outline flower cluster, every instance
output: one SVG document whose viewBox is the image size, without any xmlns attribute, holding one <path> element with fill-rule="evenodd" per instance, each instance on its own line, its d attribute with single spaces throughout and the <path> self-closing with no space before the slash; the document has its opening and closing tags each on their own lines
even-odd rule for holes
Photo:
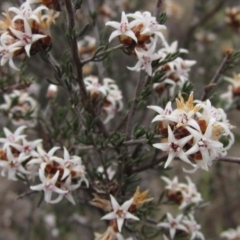
<svg viewBox="0 0 240 240">
<path fill-rule="evenodd" d="M 105 24 L 108 26 L 110 26 L 116 29 L 110 36 L 109 41 L 118 36 L 120 42 L 123 44 L 129 54 L 136 56 L 138 60 L 137 64 L 133 67 L 128 67 L 128 69 L 135 71 L 140 71 L 138 70 L 143 69 L 151 76 L 153 72 L 152 67 L 152 62 L 158 59 L 160 59 L 160 55 L 156 53 L 157 36 L 161 39 L 161 43 L 165 43 L 166 41 L 162 31 L 166 29 L 166 26 L 158 23 L 156 17 L 152 16 L 150 12 L 140 12 L 138 11 L 134 13 L 126 15 L 124 11 L 123 13 L 122 11 L 121 22 L 110 21 Z M 134 19 L 129 22 L 129 18 Z"/>
<path fill-rule="evenodd" d="M 1 67 L 7 62 L 9 62 L 10 67 L 16 70 L 20 70 L 16 66 L 13 61 L 13 57 L 18 56 L 24 53 L 29 57 L 33 54 L 37 52 L 41 49 L 49 49 L 51 45 L 51 37 L 49 31 L 50 26 L 55 20 L 55 18 L 59 15 L 55 12 L 50 10 L 45 6 L 41 5 L 34 9 L 32 7 L 31 3 L 37 2 L 32 0 L 27 0 L 18 8 L 14 7 L 10 7 L 4 15 L 5 19 L 2 21 L 0 21 L 0 45 Z"/>
<path fill-rule="evenodd" d="M 17 180 L 17 178 L 28 179 L 29 180 L 38 175 L 42 183 L 36 186 L 31 186 L 30 188 L 35 191 L 39 191 L 43 190 L 45 193 L 45 198 L 46 202 L 55 203 L 60 202 L 65 196 L 71 203 L 75 204 L 73 197 L 71 192 L 79 187 L 83 181 L 88 187 L 88 181 L 86 177 L 85 167 L 82 165 L 81 158 L 77 156 L 71 156 L 65 147 L 63 157 L 61 158 L 54 155 L 55 153 L 61 147 L 53 147 L 50 151 L 46 152 L 42 148 L 40 144 L 43 139 L 38 139 L 33 141 L 29 141 L 26 139 L 26 135 L 22 135 L 23 130 L 26 129 L 26 126 L 20 126 L 15 132 L 11 132 L 8 128 L 4 128 L 5 138 L 0 138 L 1 147 L 0 152 L 0 166 L 2 169 L 1 173 L 3 176 L 8 175 L 8 180 Z M 53 192 L 60 194 L 55 200 L 51 199 Z"/>
<path fill-rule="evenodd" d="M 191 180 L 189 177 L 186 177 L 188 184 L 178 182 L 178 177 L 174 177 L 173 180 L 168 179 L 170 178 L 165 177 L 161 177 L 167 184 L 165 188 L 166 194 L 168 200 L 176 202 L 179 206 L 179 209 L 182 209 L 191 205 L 198 205 L 202 200 L 201 193 L 198 192 L 196 186 Z"/>
<path fill-rule="evenodd" d="M 233 74 L 233 76 L 232 78 L 228 77 L 223 78 L 228 82 L 231 84 L 228 87 L 228 91 L 227 91 L 220 96 L 222 100 L 223 99 L 226 103 L 226 106 L 227 108 L 230 107 L 235 100 L 240 97 L 240 74 Z M 238 102 L 237 107 L 238 108 L 240 107 Z"/>
<path fill-rule="evenodd" d="M 167 217 L 166 222 L 162 222 L 157 225 L 159 227 L 166 229 L 168 229 L 169 235 L 171 240 L 173 240 L 176 235 L 185 235 L 190 236 L 190 240 L 198 239 L 205 240 L 204 236 L 200 231 L 201 227 L 195 220 L 193 215 L 191 214 L 185 215 L 185 216 L 182 214 L 179 215 L 175 218 L 169 213 L 166 214 Z"/>
<path fill-rule="evenodd" d="M 102 216 L 102 220 L 110 220 L 108 229 L 102 234 L 98 234 L 96 238 L 98 240 L 110 239 L 115 240 L 122 239 L 119 233 L 122 229 L 125 219 L 129 219 L 138 220 L 140 219 L 138 218 L 131 213 L 135 213 L 137 209 L 143 205 L 144 203 L 149 202 L 153 200 L 152 198 L 147 198 L 146 200 L 147 193 L 148 195 L 148 190 L 145 191 L 141 193 L 139 187 L 138 187 L 135 192 L 132 198 L 131 199 L 126 201 L 120 206 L 116 200 L 112 195 L 110 195 L 110 199 L 111 201 L 104 199 L 95 194 L 94 193 L 94 198 L 90 203 L 95 206 L 100 208 L 109 213 L 103 217 Z"/>
<path fill-rule="evenodd" d="M 153 122 L 158 122 L 157 128 L 161 135 L 162 139 L 162 143 L 155 143 L 153 146 L 164 151 L 168 152 L 168 157 L 165 165 L 165 169 L 171 163 L 173 159 L 177 157 L 187 163 L 194 167 L 194 171 L 198 168 L 208 170 L 208 167 L 211 165 L 212 161 L 226 155 L 226 151 L 231 147 L 234 142 L 234 136 L 231 130 L 232 126 L 228 122 L 226 114 L 221 108 L 216 108 L 211 104 L 210 100 L 204 101 L 193 101 L 193 93 L 191 93 L 186 103 L 180 93 L 176 101 L 177 108 L 173 110 L 171 105 L 171 101 L 167 103 L 165 109 L 157 106 L 149 106 L 148 108 L 155 110 L 158 114 L 153 120 Z"/>
<path fill-rule="evenodd" d="M 30 141 L 26 140 L 26 135 L 22 135 L 23 130 L 26 129 L 26 126 L 21 126 L 13 132 L 6 128 L 2 129 L 4 130 L 5 137 L 0 139 L 1 146 L 0 155 L 0 166 L 2 169 L 1 175 L 3 176 L 7 175 L 9 180 L 17 180 L 17 177 L 21 177 L 31 175 L 31 170 L 26 166 L 27 162 L 31 159 L 33 155 L 32 155 L 35 149 L 42 141 L 41 139 Z"/>
<path fill-rule="evenodd" d="M 181 90 L 183 86 L 189 79 L 189 73 L 191 69 L 192 66 L 196 64 L 196 61 L 190 60 L 185 60 L 181 57 L 178 57 L 173 60 L 166 63 L 157 68 L 154 72 L 154 76 L 155 75 L 159 73 L 163 73 L 163 77 L 161 78 L 161 82 L 155 83 L 154 82 L 153 87 L 158 94 L 162 94 L 163 91 L 169 87 L 170 92 L 170 96 L 173 96 L 175 91 L 177 90 Z M 189 52 L 185 49 L 178 49 L 178 45 L 177 40 L 170 45 L 167 43 L 165 43 L 165 46 L 158 51 L 158 55 L 161 56 L 160 61 L 165 61 L 169 55 L 169 54 L 173 54 L 179 51 L 179 53 L 187 53 Z"/>
<path fill-rule="evenodd" d="M 38 171 L 41 182 L 40 184 L 35 186 L 31 186 L 30 188 L 35 191 L 44 191 L 45 201 L 49 203 L 57 203 L 61 201 L 65 197 L 73 204 L 75 204 L 72 194 L 72 190 L 73 191 L 80 187 L 82 182 L 85 182 L 87 188 L 89 184 L 86 176 L 85 168 L 79 156 L 71 156 L 66 148 L 64 146 L 64 153 L 62 158 L 58 157 L 53 154 L 61 147 L 53 147 L 50 151 L 46 152 L 39 146 L 36 151 L 32 154 L 33 158 L 28 162 L 28 165 L 33 165 L 37 164 L 39 169 Z M 59 196 L 52 201 L 52 194 L 56 192 Z"/>
<path fill-rule="evenodd" d="M 25 125 L 29 127 L 33 127 L 37 124 L 38 104 L 35 99 L 32 98 L 27 92 L 16 90 L 15 89 L 12 93 L 8 94 L 4 94 L 3 97 L 5 101 L 5 103 L 0 105 L 0 110 L 2 110 L 7 117 L 11 120 L 12 124 L 17 126 L 21 126 Z"/>
<path fill-rule="evenodd" d="M 159 93 L 161 93 L 170 86 L 170 95 L 172 96 L 177 87 L 181 90 L 185 82 L 189 80 L 189 72 L 191 68 L 197 61 L 185 60 L 181 57 L 177 57 L 172 60 L 168 57 L 177 53 L 188 53 L 186 49 L 177 49 L 177 40 L 171 44 L 167 43 L 162 32 L 167 27 L 158 23 L 155 17 L 148 12 L 137 12 L 133 14 L 126 14 L 122 11 L 122 18 L 120 23 L 112 21 L 106 23 L 107 26 L 110 26 L 116 29 L 110 36 L 109 41 L 118 36 L 120 42 L 124 45 L 126 52 L 137 57 L 138 61 L 134 67 L 128 67 L 129 70 L 136 71 L 143 69 L 146 71 L 149 76 L 154 76 L 162 72 L 161 82 L 157 82 L 153 84 L 153 88 Z M 157 50 L 157 36 L 160 37 L 163 47 Z M 161 65 L 153 68 L 153 62 L 156 62 L 156 66 Z M 128 18 L 134 19 L 130 23 Z"/>
<path fill-rule="evenodd" d="M 238 226 L 237 229 L 230 229 L 221 233 L 221 238 L 223 238 L 227 240 L 236 240 L 240 239 L 240 226 Z"/>
<path fill-rule="evenodd" d="M 103 81 L 103 85 L 99 83 L 99 79 L 97 77 L 93 76 L 89 76 L 85 78 L 84 77 L 84 81 L 86 88 L 90 95 L 92 100 L 98 100 L 102 98 L 103 98 L 103 103 L 101 109 L 102 113 L 107 116 L 106 117 L 103 123 L 106 123 L 110 121 L 115 115 L 117 111 L 121 111 L 123 107 L 122 97 L 122 93 L 119 89 L 117 85 L 116 86 L 115 81 L 109 78 L 104 78 Z"/>
</svg>

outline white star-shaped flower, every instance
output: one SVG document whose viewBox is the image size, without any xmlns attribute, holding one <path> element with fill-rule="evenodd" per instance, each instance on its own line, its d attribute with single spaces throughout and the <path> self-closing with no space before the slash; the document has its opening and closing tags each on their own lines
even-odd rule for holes
<svg viewBox="0 0 240 240">
<path fill-rule="evenodd" d="M 198 224 L 197 223 L 194 218 L 192 214 L 189 214 L 189 219 L 184 219 L 182 222 L 186 225 L 189 230 L 190 234 L 191 232 L 191 236 L 190 240 L 198 239 L 205 240 L 205 238 L 203 234 L 199 231 L 201 228 L 202 227 Z"/>
<path fill-rule="evenodd" d="M 176 176 L 172 179 L 174 180 L 170 180 L 169 178 L 162 176 L 164 177 L 161 177 L 163 181 L 167 183 L 167 186 L 165 186 L 165 190 L 166 189 L 174 191 L 180 190 L 179 189 L 178 177 Z"/>
<path fill-rule="evenodd" d="M 156 44 L 154 40 L 153 42 L 147 51 L 140 49 L 142 50 L 137 50 L 139 49 L 135 48 L 135 51 L 137 55 L 138 61 L 134 67 L 127 67 L 129 70 L 134 71 L 138 71 L 142 69 L 143 69 L 147 72 L 149 76 L 152 76 L 152 62 L 155 60 L 159 59 L 160 56 L 156 53 L 155 52 Z"/>
<path fill-rule="evenodd" d="M 27 55 L 30 57 L 30 51 L 33 43 L 41 39 L 46 37 L 46 35 L 38 34 L 32 34 L 32 31 L 30 26 L 26 19 L 23 20 L 24 24 L 24 31 L 19 31 L 11 27 L 9 27 L 9 28 L 13 35 L 15 35 L 21 42 L 21 43 L 25 50 Z"/>
<path fill-rule="evenodd" d="M 169 229 L 170 236 L 172 240 L 174 239 L 175 235 L 177 230 L 181 230 L 187 232 L 188 232 L 187 228 L 182 224 L 181 223 L 183 216 L 182 214 L 177 216 L 176 218 L 173 218 L 171 214 L 169 213 L 167 213 L 167 221 L 169 222 L 160 223 L 157 225 L 158 227 L 167 228 Z"/>
<path fill-rule="evenodd" d="M 67 149 L 64 146 L 64 154 L 63 158 L 53 157 L 53 160 L 61 165 L 64 170 L 63 171 L 63 175 L 61 179 L 62 180 L 66 179 L 71 173 L 72 170 L 76 175 L 76 177 L 80 177 L 80 184 L 84 181 L 88 187 L 89 185 L 89 183 L 85 176 L 86 174 L 85 167 L 86 166 L 82 165 L 82 161 L 80 157 L 78 156 L 70 156 L 70 155 Z"/>
<path fill-rule="evenodd" d="M 11 180 L 17 180 L 16 175 L 18 172 L 23 174 L 27 174 L 29 173 L 22 165 L 22 163 L 29 157 L 22 154 L 20 154 L 16 157 L 12 154 L 11 149 L 12 148 L 8 147 L 7 146 L 6 153 L 7 160 L 3 159 L 0 159 L 0 166 L 2 169 L 1 175 L 4 176 L 5 176 L 7 172 L 8 176 L 8 179 Z"/>
<path fill-rule="evenodd" d="M 16 42 L 11 44 L 11 42 L 14 42 L 14 39 L 10 36 L 8 32 L 6 32 L 1 35 L 0 40 L 1 45 L 0 46 L 0 55 L 1 59 L 0 64 L 1 66 L 5 65 L 7 61 L 9 62 L 9 66 L 15 70 L 17 71 L 19 70 L 15 65 L 13 61 L 14 52 L 20 49 L 21 47 L 21 42 L 19 41 Z"/>
<path fill-rule="evenodd" d="M 33 141 L 27 141 L 24 137 L 21 144 L 11 143 L 9 144 L 13 147 L 21 153 L 22 153 L 26 156 L 30 157 L 35 149 L 39 144 L 40 143 L 42 142 L 42 139 L 38 139 Z"/>
<path fill-rule="evenodd" d="M 21 126 L 16 129 L 14 133 L 9 130 L 8 128 L 4 127 L 3 130 L 6 138 L 0 138 L 0 143 L 3 143 L 3 149 L 5 149 L 10 145 L 14 143 L 18 143 L 18 141 L 23 139 L 27 136 L 25 135 L 21 135 L 22 131 L 27 127 L 25 126 Z"/>
<path fill-rule="evenodd" d="M 169 152 L 168 158 L 166 162 L 164 167 L 166 168 L 171 162 L 175 157 L 178 157 L 185 162 L 190 164 L 193 165 L 188 158 L 186 153 L 183 150 L 183 148 L 188 141 L 192 139 L 193 136 L 191 135 L 185 137 L 181 139 L 176 139 L 169 125 L 168 127 L 168 142 L 166 143 L 159 143 L 153 144 L 153 147 L 155 147 L 162 150 L 162 151 L 166 151 Z"/>
<path fill-rule="evenodd" d="M 81 183 L 79 182 L 76 184 L 72 184 L 71 177 L 72 176 L 69 176 L 61 187 L 62 190 L 67 191 L 67 192 L 63 194 L 59 194 L 58 198 L 55 198 L 57 199 L 50 201 L 52 202 L 49 202 L 54 204 L 60 202 L 63 198 L 64 197 L 74 205 L 75 205 L 75 203 L 74 199 L 72 195 L 72 191 L 73 191 L 80 187 Z"/>
<path fill-rule="evenodd" d="M 43 190 L 45 194 L 44 197 L 46 202 L 50 203 L 51 201 L 52 193 L 55 192 L 59 194 L 64 194 L 68 192 L 59 188 L 55 185 L 58 180 L 59 175 L 59 171 L 56 172 L 51 178 L 47 177 L 45 177 L 44 172 L 45 171 L 43 167 L 42 166 L 39 170 L 39 177 L 42 183 L 38 185 L 34 186 L 30 186 L 30 189 L 34 191 L 41 191 Z"/>
<path fill-rule="evenodd" d="M 129 219 L 138 220 L 140 219 L 138 218 L 129 212 L 128 211 L 129 207 L 131 206 L 133 202 L 133 198 L 125 202 L 120 206 L 116 200 L 112 195 L 110 195 L 113 212 L 109 213 L 100 219 L 105 220 L 111 220 L 116 219 L 119 232 L 121 232 L 122 227 L 125 219 Z"/>
<path fill-rule="evenodd" d="M 134 33 L 131 29 L 136 23 L 136 21 L 133 21 L 129 23 L 126 15 L 125 12 L 122 12 L 121 21 L 120 23 L 115 21 L 110 21 L 106 23 L 106 26 L 110 26 L 116 29 L 116 30 L 110 35 L 109 42 L 114 38 L 118 36 L 123 35 L 127 36 L 131 38 L 136 42 L 138 42 L 138 41 Z"/>
<path fill-rule="evenodd" d="M 33 11 L 29 3 L 30 2 L 24 2 L 19 9 L 15 7 L 10 7 L 8 11 L 11 12 L 13 12 L 17 15 L 11 20 L 14 22 L 20 19 L 20 20 L 24 20 L 24 19 L 28 20 L 29 19 L 34 20 L 39 23 L 38 13 L 44 10 L 48 10 L 49 9 L 45 6 L 40 6 L 38 7 L 34 10 Z"/>
<path fill-rule="evenodd" d="M 55 160 L 54 159 L 53 156 L 55 152 L 59 149 L 61 148 L 59 147 L 54 147 L 50 150 L 47 152 L 42 149 L 42 147 L 38 146 L 37 149 L 37 151 L 33 151 L 31 154 L 33 158 L 33 159 L 28 162 L 28 164 L 43 164 L 41 163 L 47 164 L 45 163 L 50 163 Z"/>
</svg>

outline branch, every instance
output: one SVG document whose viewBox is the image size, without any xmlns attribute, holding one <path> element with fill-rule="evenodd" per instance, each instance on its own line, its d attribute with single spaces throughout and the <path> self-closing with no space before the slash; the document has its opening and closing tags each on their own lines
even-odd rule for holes
<svg viewBox="0 0 240 240">
<path fill-rule="evenodd" d="M 68 27 L 70 35 L 69 38 L 69 42 L 71 49 L 74 62 L 76 70 L 77 70 L 77 80 L 79 87 L 82 102 L 86 110 L 92 117 L 96 119 L 96 123 L 98 127 L 106 138 L 110 136 L 104 124 L 101 120 L 97 115 L 90 101 L 88 101 L 88 96 L 85 85 L 83 79 L 82 66 L 83 66 L 79 56 L 77 44 L 77 41 L 75 33 L 75 21 L 74 16 L 75 16 L 73 8 L 72 1 L 66 0 L 64 0 L 66 6 Z"/>
<path fill-rule="evenodd" d="M 133 168 L 132 170 L 132 174 L 133 173 L 141 172 L 148 169 L 153 168 L 160 163 L 165 160 L 168 156 L 168 154 L 165 154 L 163 155 L 155 161 L 151 161 L 151 162 L 141 166 Z M 236 157 L 225 157 L 217 160 L 216 161 L 232 163 L 240 164 L 240 158 Z"/>
<path fill-rule="evenodd" d="M 126 133 L 126 135 L 125 140 L 129 140 L 131 138 L 131 134 L 133 123 L 135 113 L 136 113 L 138 101 L 138 98 L 140 94 L 141 90 L 144 85 L 143 77 L 145 73 L 142 71 L 141 71 L 139 76 L 139 80 L 135 91 L 135 94 L 133 102 L 131 106 L 130 112 L 129 112 L 127 120 Z"/>
<path fill-rule="evenodd" d="M 104 75 L 105 70 L 103 64 L 103 62 L 101 61 L 96 63 L 98 70 L 98 75 L 100 76 L 99 80 L 101 84 L 102 83 L 102 79 Z M 100 37 L 99 30 L 98 28 L 96 19 L 93 19 L 93 25 L 94 35 L 97 41 L 97 44 L 100 45 Z M 96 11 L 95 8 L 94 1 L 92 0 L 88 0 L 88 3 L 90 12 L 94 12 Z M 96 17 L 97 19 L 97 14 Z"/>
<path fill-rule="evenodd" d="M 162 6 L 163 0 L 157 0 L 155 11 L 155 15 L 154 13 L 155 17 L 158 17 L 160 14 L 161 4 Z"/>
<path fill-rule="evenodd" d="M 222 158 L 215 161 L 225 162 L 232 163 L 240 164 L 240 158 L 238 157 L 226 157 Z"/>
<path fill-rule="evenodd" d="M 18 83 L 16 84 L 3 87 L 0 91 L 1 93 L 12 92 L 12 91 L 17 89 L 18 90 L 22 90 L 28 88 L 32 83 L 30 80 L 29 82 L 23 83 Z"/>
<path fill-rule="evenodd" d="M 70 45 L 73 58 L 75 66 L 77 73 L 77 81 L 79 86 L 81 97 L 83 102 L 87 101 L 88 97 L 84 82 L 83 80 L 82 65 L 79 55 L 78 50 L 77 41 L 75 33 L 75 21 L 74 16 L 75 16 L 73 8 L 72 1 L 66 0 L 64 0 L 67 12 L 67 16 L 68 28 L 70 34 L 69 39 L 69 45 Z"/>
<path fill-rule="evenodd" d="M 135 145 L 140 144 L 144 144 L 148 143 L 148 139 L 146 138 L 141 138 L 139 139 L 135 139 L 135 140 L 133 139 L 123 142 L 122 145 L 127 146 Z M 96 147 L 92 145 L 88 145 L 90 146 L 76 146 L 73 148 L 81 151 L 82 151 L 95 149 Z M 110 144 L 108 144 L 107 147 L 110 148 L 115 148 L 117 147 Z M 157 136 L 154 137 L 154 139 L 158 139 L 161 137 L 157 135 Z"/>
<path fill-rule="evenodd" d="M 144 165 L 137 167 L 136 167 L 132 169 L 132 173 L 142 172 L 143 171 L 148 169 L 153 168 L 157 165 L 163 161 L 168 157 L 168 153 L 163 155 L 155 161 L 152 161 Z"/>
<path fill-rule="evenodd" d="M 25 197 L 26 196 L 33 195 L 31 194 L 40 193 L 37 191 L 29 191 L 24 193 L 23 193 L 18 196 L 17 199 L 21 199 Z"/>
<path fill-rule="evenodd" d="M 227 53 L 221 64 L 213 78 L 210 83 L 206 86 L 203 94 L 201 98 L 203 102 L 204 101 L 208 98 L 208 95 L 211 90 L 218 82 L 221 76 L 225 71 L 225 68 L 227 64 L 228 64 L 230 59 L 232 55 L 231 53 Z"/>
<path fill-rule="evenodd" d="M 114 47 L 110 48 L 103 52 L 99 53 L 97 53 L 97 51 L 90 57 L 89 58 L 82 61 L 82 65 L 84 65 L 92 61 L 93 61 L 98 58 L 104 56 L 104 55 L 109 53 L 117 49 L 120 49 L 124 46 L 121 44 L 119 45 L 118 45 Z"/>
</svg>

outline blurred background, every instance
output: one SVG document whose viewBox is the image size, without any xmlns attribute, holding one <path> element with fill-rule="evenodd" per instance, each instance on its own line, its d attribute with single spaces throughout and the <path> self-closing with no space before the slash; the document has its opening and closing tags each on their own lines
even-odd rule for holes
<svg viewBox="0 0 240 240">
<path fill-rule="evenodd" d="M 226 8 L 240 7 L 240 1 L 234 0 L 204 0 L 200 1 L 190 0 L 164 0 L 160 12 L 166 11 L 168 18 L 166 22 L 167 30 L 164 34 L 170 43 L 177 40 L 180 47 L 188 49 L 190 53 L 184 58 L 197 61 L 190 74 L 190 80 L 194 86 L 194 94 L 197 99 L 202 95 L 205 85 L 210 82 L 222 61 L 225 52 L 232 49 L 240 51 L 240 38 L 239 27 L 236 23 L 231 25 L 226 20 Z M 65 200 L 56 205 L 51 205 L 44 202 L 38 206 L 41 197 L 40 193 L 21 197 L 21 194 L 28 192 L 28 187 L 20 182 L 11 182 L 1 176 L 0 181 L 0 240 L 18 240 L 59 239 L 84 240 L 93 239 L 93 232 L 103 232 L 107 226 L 100 220 L 101 214 L 93 207 L 80 204 L 87 200 L 80 192 L 75 197 L 77 203 L 75 207 Z M 196 210 L 195 215 L 207 240 L 220 239 L 220 233 L 229 228 L 236 228 L 240 223 L 240 210 L 239 206 L 240 192 L 239 184 L 240 178 L 239 164 L 222 162 L 214 163 L 209 172 L 199 171 L 190 177 L 197 185 L 205 202 L 209 203 L 205 208 Z M 127 12 L 146 11 L 155 12 L 156 0 L 141 1 L 137 0 L 86 0 L 76 12 L 77 26 L 80 29 L 90 22 L 90 27 L 86 34 L 96 39 L 91 44 L 99 46 L 107 43 L 111 30 L 105 27 L 105 22 L 111 20 L 120 21 L 121 11 Z M 100 75 L 114 79 L 123 93 L 126 109 L 128 100 L 132 98 L 138 75 L 126 69 L 126 66 L 135 66 L 135 59 L 117 50 L 106 58 L 102 64 L 90 64 L 85 66 L 84 75 Z M 36 55 L 26 62 L 25 79 L 35 79 L 28 90 L 38 101 L 42 110 L 46 108 L 48 101 L 45 96 L 49 83 L 47 79 L 54 79 L 53 71 L 42 59 L 40 55 Z M 52 26 L 51 32 L 53 45 L 51 50 L 53 55 L 59 62 L 63 62 L 70 54 L 65 36 L 65 19 L 64 6 L 63 10 L 55 25 Z M 148 170 L 141 174 L 141 185 L 143 189 L 150 188 L 150 195 L 158 199 L 165 186 L 156 170 Z M 228 117 L 232 125 L 237 126 L 233 131 L 236 138 L 236 143 L 229 152 L 229 156 L 240 156 L 239 144 L 240 140 L 240 131 L 238 127 L 240 123 L 239 110 L 232 108 L 228 110 Z M 212 98 L 215 106 L 223 106 L 218 96 L 227 91 L 228 84 L 224 81 L 220 81 Z M 176 175 L 183 181 L 185 175 L 182 170 L 182 166 L 176 161 L 173 165 L 173 169 L 167 173 L 171 179 Z M 142 112 L 139 112 L 139 123 L 152 128 L 150 121 L 154 114 L 147 112 L 146 117 L 142 118 Z M 2 12 L 12 6 L 19 6 L 21 1 L 0 1 Z M 57 102 L 67 106 L 65 95 L 60 88 Z M 240 66 L 239 63 L 224 75 L 231 77 L 233 73 L 240 73 Z M 96 27 L 93 26 L 89 11 L 97 11 Z M 168 207 L 162 207 L 156 215 L 157 220 L 168 211 Z M 12 81 L 18 80 L 23 76 L 11 73 Z M 119 113 L 116 119 L 112 120 L 109 127 L 116 125 L 115 121 L 119 119 L 123 113 Z M 1 78 L 8 71 L 3 67 L 0 70 Z M 1 127 L 6 126 L 6 120 L 2 115 L 1 122 Z M 157 102 L 158 95 L 153 92 L 153 103 Z M 41 138 L 40 129 L 38 133 L 29 132 L 34 136 Z M 115 39 L 110 46 L 119 44 Z M 87 57 L 88 53 L 82 52 L 83 57 Z M 240 19 L 240 9 L 238 17 Z"/>
</svg>

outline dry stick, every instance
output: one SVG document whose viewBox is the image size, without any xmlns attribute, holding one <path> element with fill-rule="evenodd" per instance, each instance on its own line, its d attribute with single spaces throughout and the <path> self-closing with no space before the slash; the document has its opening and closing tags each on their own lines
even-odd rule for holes
<svg viewBox="0 0 240 240">
<path fill-rule="evenodd" d="M 109 137 L 109 134 L 105 126 L 101 120 L 96 114 L 92 106 L 88 100 L 88 96 L 83 79 L 82 66 L 83 66 L 79 56 L 76 37 L 74 33 L 75 27 L 75 21 L 74 16 L 75 16 L 73 8 L 72 1 L 66 0 L 64 0 L 67 12 L 67 19 L 69 32 L 73 35 L 69 36 L 70 45 L 74 62 L 77 73 L 77 81 L 79 86 L 81 98 L 81 100 L 86 109 L 91 115 L 93 117 L 96 119 L 96 123 L 99 128 L 102 132 L 105 138 Z"/>
<path fill-rule="evenodd" d="M 218 82 L 222 74 L 224 73 L 226 65 L 227 65 L 232 55 L 231 53 L 227 53 L 221 64 L 212 80 L 211 81 L 205 88 L 204 92 L 201 98 L 202 101 L 205 101 L 208 97 L 208 95 L 211 90 Z"/>
<path fill-rule="evenodd" d="M 192 39 L 194 33 L 196 29 L 200 26 L 204 24 L 214 16 L 225 4 L 228 0 L 222 0 L 217 4 L 208 12 L 204 15 L 198 21 L 191 25 L 186 34 L 186 40 L 184 44 L 184 48 L 189 48 L 189 45 Z"/>
</svg>

